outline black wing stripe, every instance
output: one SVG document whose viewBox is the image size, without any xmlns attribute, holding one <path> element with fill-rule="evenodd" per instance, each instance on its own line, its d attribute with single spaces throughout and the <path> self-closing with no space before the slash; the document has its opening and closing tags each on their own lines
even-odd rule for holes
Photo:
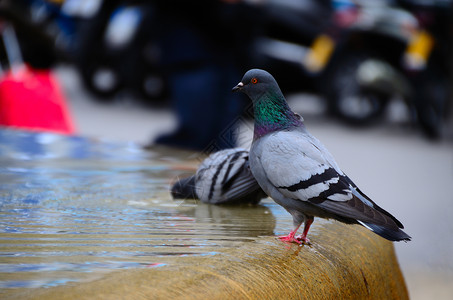
<svg viewBox="0 0 453 300">
<path fill-rule="evenodd" d="M 334 178 L 339 177 L 339 175 L 336 170 L 332 168 L 328 168 L 322 173 L 313 175 L 309 178 L 306 180 L 302 180 L 298 183 L 290 186 L 281 186 L 277 188 L 285 189 L 290 190 L 288 191 L 294 192 L 301 189 L 306 189 L 314 185 L 328 181 Z"/>
<path fill-rule="evenodd" d="M 324 201 L 329 200 L 328 197 L 337 194 L 348 195 L 350 192 L 350 188 L 348 184 L 343 180 L 343 176 L 341 176 L 338 181 L 339 182 L 329 184 L 329 188 L 326 190 L 322 192 L 317 196 L 309 199 L 307 200 L 315 204 L 318 204 L 323 202 Z"/>
<path fill-rule="evenodd" d="M 217 182 L 217 179 L 223 167 L 227 161 L 226 159 L 219 164 L 215 173 L 213 176 L 212 180 L 208 197 L 208 200 L 211 200 L 213 196 L 214 192 L 214 189 Z"/>
<path fill-rule="evenodd" d="M 235 164 L 238 159 L 241 158 L 242 154 L 244 154 L 244 151 L 237 151 L 239 152 L 235 152 L 233 156 L 231 158 L 228 163 L 228 167 L 222 180 L 222 184 L 225 184 L 226 180 L 227 181 L 229 174 L 230 173 L 232 168 Z"/>
<path fill-rule="evenodd" d="M 221 192 L 222 195 L 228 191 L 238 180 L 245 177 L 249 177 L 255 181 L 257 185 L 259 185 L 258 184 L 249 170 L 247 170 L 248 166 L 248 162 L 249 161 L 245 160 L 241 163 L 240 169 L 227 181 L 222 185 Z"/>
</svg>

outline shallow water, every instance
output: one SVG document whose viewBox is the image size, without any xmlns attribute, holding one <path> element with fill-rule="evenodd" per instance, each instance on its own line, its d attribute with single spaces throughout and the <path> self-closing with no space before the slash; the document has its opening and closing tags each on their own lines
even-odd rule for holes
<svg viewBox="0 0 453 300">
<path fill-rule="evenodd" d="M 35 134 L 17 131 L 0 130 L 0 289 L 5 290 L 55 286 L 74 281 L 93 280 L 112 270 L 149 267 L 156 268 L 165 265 L 177 263 L 175 258 L 183 256 L 208 256 L 220 254 L 223 249 L 234 247 L 262 236 L 274 235 L 274 231 L 286 231 L 291 225 L 289 216 L 278 206 L 267 200 L 256 206 L 217 206 L 204 204 L 194 200 L 173 200 L 168 191 L 171 181 L 182 173 L 192 171 L 200 159 L 195 154 L 164 149 L 145 151 L 134 145 L 118 144 L 47 134 Z M 275 215 L 284 214 L 282 228 L 278 230 Z"/>
</svg>

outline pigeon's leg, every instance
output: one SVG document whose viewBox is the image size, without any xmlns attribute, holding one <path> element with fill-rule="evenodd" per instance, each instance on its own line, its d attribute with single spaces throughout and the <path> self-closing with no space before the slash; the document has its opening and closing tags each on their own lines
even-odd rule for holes
<svg viewBox="0 0 453 300">
<path fill-rule="evenodd" d="M 286 242 L 294 242 L 300 244 L 302 244 L 302 242 L 295 238 L 295 235 L 301 224 L 300 224 L 287 235 L 285 236 L 280 236 L 278 237 L 281 241 Z"/>
<path fill-rule="evenodd" d="M 296 238 L 298 241 L 302 241 L 305 244 L 310 244 L 310 240 L 307 237 L 308 232 L 310 227 L 314 220 L 315 219 L 311 216 L 307 216 L 305 220 L 304 230 L 303 231 L 302 235 L 297 236 Z"/>
<path fill-rule="evenodd" d="M 288 210 L 292 216 L 293 218 L 293 230 L 286 236 L 279 236 L 279 239 L 284 242 L 294 242 L 298 244 L 302 244 L 302 242 L 296 238 L 295 239 L 295 235 L 302 223 L 306 218 L 305 215 L 297 211 L 292 211 Z"/>
</svg>

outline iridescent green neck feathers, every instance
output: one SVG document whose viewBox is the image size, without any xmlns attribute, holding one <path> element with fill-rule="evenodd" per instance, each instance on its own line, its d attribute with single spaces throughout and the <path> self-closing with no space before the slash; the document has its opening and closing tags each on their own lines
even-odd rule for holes
<svg viewBox="0 0 453 300">
<path fill-rule="evenodd" d="M 280 91 L 276 91 L 273 93 L 268 92 L 264 93 L 254 101 L 254 115 L 255 119 L 254 134 L 254 140 L 271 132 L 283 130 L 303 125 L 301 118 L 296 114 L 292 112 Z"/>
</svg>

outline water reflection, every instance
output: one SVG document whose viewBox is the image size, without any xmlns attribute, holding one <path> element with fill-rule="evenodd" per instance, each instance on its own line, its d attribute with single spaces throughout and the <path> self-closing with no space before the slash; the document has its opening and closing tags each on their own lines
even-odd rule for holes
<svg viewBox="0 0 453 300">
<path fill-rule="evenodd" d="M 187 153 L 173 153 L 154 151 L 144 151 L 133 145 L 120 145 L 92 141 L 87 139 L 44 134 L 34 134 L 16 131 L 0 130 L 0 286 L 3 290 L 60 285 L 69 282 L 95 278 L 106 271 L 115 269 L 145 267 L 157 267 L 168 264 L 179 264 L 178 257 L 216 255 L 226 249 L 254 240 L 257 236 L 272 235 L 276 226 L 275 207 L 269 203 L 257 206 L 215 206 L 189 200 L 173 201 L 168 193 L 169 179 L 181 174 L 181 168 L 186 168 Z"/>
</svg>

